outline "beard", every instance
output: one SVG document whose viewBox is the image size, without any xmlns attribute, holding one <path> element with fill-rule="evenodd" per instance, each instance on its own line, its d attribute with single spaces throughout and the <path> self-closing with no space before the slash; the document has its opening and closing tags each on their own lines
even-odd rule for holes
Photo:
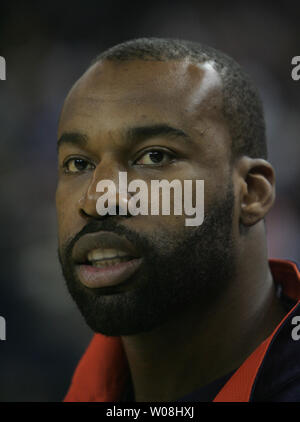
<svg viewBox="0 0 300 422">
<path fill-rule="evenodd" d="M 95 332 L 110 336 L 118 336 L 133 335 L 152 330 L 173 318 L 183 314 L 196 305 L 199 313 L 216 301 L 229 284 L 235 273 L 235 257 L 232 230 L 234 199 L 232 183 L 230 183 L 223 198 L 216 200 L 211 206 L 201 226 L 195 227 L 185 227 L 177 231 L 168 229 L 154 230 L 150 236 L 127 228 L 122 222 L 131 217 L 110 216 L 89 222 L 74 238 L 68 240 L 58 251 L 59 258 L 68 290 L 75 302 L 89 327 Z M 127 280 L 133 288 L 115 286 L 99 288 L 87 288 L 80 281 L 76 274 L 72 254 L 74 244 L 82 235 L 102 230 L 113 232 L 127 238 L 139 252 L 143 260 L 138 270 Z"/>
</svg>

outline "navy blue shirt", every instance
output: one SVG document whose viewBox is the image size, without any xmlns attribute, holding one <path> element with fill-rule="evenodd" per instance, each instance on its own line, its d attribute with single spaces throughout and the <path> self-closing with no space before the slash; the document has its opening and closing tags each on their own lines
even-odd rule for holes
<svg viewBox="0 0 300 422">
<path fill-rule="evenodd" d="M 211 402 L 233 374 L 236 371 L 233 371 L 228 374 L 208 384 L 181 398 L 175 401 L 182 402 Z M 134 394 L 131 382 L 128 382 L 122 397 L 120 401 L 123 402 L 134 402 Z"/>
<path fill-rule="evenodd" d="M 291 333 L 293 326 L 291 322 L 294 316 L 300 316 L 300 303 L 289 316 L 277 332 L 273 339 L 258 371 L 252 390 L 250 397 L 250 402 L 300 402 L 300 340 L 293 340 Z M 212 402 L 216 396 L 233 374 L 235 370 L 228 374 L 192 392 L 177 400 L 180 402 Z M 131 381 L 129 381 L 120 401 L 134 402 L 134 394 Z M 288 312 L 296 303 L 281 293 L 279 298 Z"/>
</svg>

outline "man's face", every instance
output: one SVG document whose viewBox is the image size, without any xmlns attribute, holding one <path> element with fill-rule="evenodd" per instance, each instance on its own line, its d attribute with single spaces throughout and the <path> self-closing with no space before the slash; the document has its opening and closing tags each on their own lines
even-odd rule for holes
<svg viewBox="0 0 300 422">
<path fill-rule="evenodd" d="M 221 83 L 211 64 L 196 65 L 185 61 L 160 62 L 156 61 L 105 61 L 92 66 L 75 85 L 65 101 L 59 125 L 58 138 L 63 140 L 59 146 L 59 175 L 56 197 L 59 238 L 59 257 L 68 288 L 87 322 L 94 331 L 109 335 L 129 335 L 151 330 L 174 316 L 186 312 L 192 305 L 205 306 L 221 294 L 234 272 L 233 222 L 234 198 L 230 164 L 230 137 L 222 113 Z M 96 191 L 97 183 L 106 178 L 118 184 L 119 172 L 127 172 L 128 181 L 139 179 L 145 181 L 150 191 L 151 180 L 181 180 L 204 180 L 205 216 L 203 224 L 197 227 L 185 226 L 186 215 L 109 215 L 102 217 L 96 212 L 96 202 L 101 194 Z M 125 257 L 111 260 L 118 249 Z"/>
</svg>

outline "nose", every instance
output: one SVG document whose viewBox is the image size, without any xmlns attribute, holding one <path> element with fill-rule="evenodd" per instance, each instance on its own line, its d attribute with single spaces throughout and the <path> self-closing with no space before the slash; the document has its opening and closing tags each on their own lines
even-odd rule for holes
<svg viewBox="0 0 300 422">
<path fill-rule="evenodd" d="M 118 215 L 129 216 L 127 205 L 128 200 L 127 185 L 127 173 L 111 162 L 105 164 L 102 160 L 98 165 L 94 171 L 89 184 L 83 195 L 79 201 L 79 212 L 83 217 L 88 218 L 100 219 L 110 215 Z"/>
</svg>

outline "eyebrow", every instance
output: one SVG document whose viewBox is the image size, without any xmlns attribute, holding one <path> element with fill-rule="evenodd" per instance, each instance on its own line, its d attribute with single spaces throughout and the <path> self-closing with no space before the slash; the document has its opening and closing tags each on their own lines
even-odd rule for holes
<svg viewBox="0 0 300 422">
<path fill-rule="evenodd" d="M 173 138 L 180 138 L 188 143 L 193 143 L 193 142 L 190 136 L 182 130 L 177 128 L 172 127 L 166 124 L 156 124 L 154 125 L 144 126 L 140 126 L 129 128 L 126 132 L 126 139 L 128 139 L 132 142 L 140 142 L 144 140 L 159 136 Z"/>
<path fill-rule="evenodd" d="M 136 143 L 159 136 L 173 138 L 181 138 L 185 142 L 189 144 L 193 144 L 192 138 L 186 133 L 182 130 L 177 128 L 172 127 L 166 124 L 156 124 L 154 125 L 140 126 L 128 128 L 125 132 L 123 138 L 128 142 L 132 143 Z M 77 132 L 67 132 L 62 134 L 57 143 L 57 150 L 64 144 L 76 145 L 80 147 L 85 147 L 88 140 L 88 136 L 84 134 Z"/>
<path fill-rule="evenodd" d="M 57 151 L 63 144 L 67 144 L 76 145 L 80 147 L 84 147 L 87 144 L 88 138 L 87 136 L 81 133 L 77 132 L 67 132 L 62 134 L 62 136 L 58 139 L 57 146 Z"/>
</svg>

